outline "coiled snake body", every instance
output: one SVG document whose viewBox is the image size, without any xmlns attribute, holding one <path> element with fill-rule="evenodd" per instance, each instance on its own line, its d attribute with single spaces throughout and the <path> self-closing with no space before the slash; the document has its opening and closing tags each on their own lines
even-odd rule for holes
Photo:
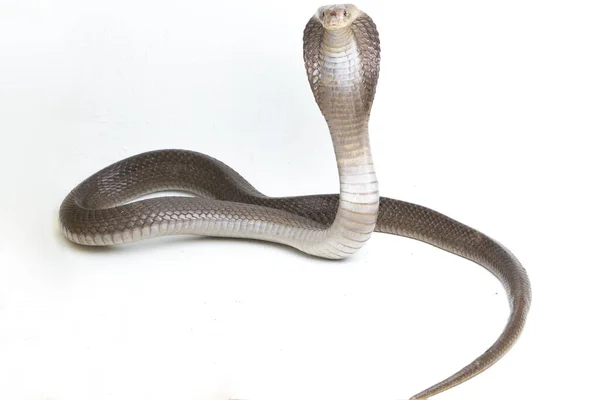
<svg viewBox="0 0 600 400">
<path fill-rule="evenodd" d="M 328 124 L 335 150 L 340 180 L 340 194 L 276 198 L 265 196 L 232 169 L 214 158 L 195 152 L 180 150 L 162 150 L 144 153 L 118 162 L 96 173 L 77 186 L 65 199 L 60 209 L 60 223 L 65 236 L 73 242 L 86 245 L 114 245 L 165 235 L 184 234 L 251 238 L 287 244 L 313 255 L 334 259 L 344 257 L 358 251 L 375 231 L 418 239 L 478 263 L 490 271 L 503 283 L 509 298 L 511 313 L 506 327 L 495 343 L 477 359 L 450 377 L 412 397 L 412 399 L 425 399 L 463 382 L 488 368 L 509 350 L 523 329 L 531 298 L 530 285 L 526 272 L 515 257 L 499 243 L 477 231 L 428 208 L 398 200 L 380 197 L 369 144 L 368 123 L 379 71 L 380 52 L 378 32 L 370 17 L 351 4 L 321 7 L 308 23 L 304 32 L 304 57 L 308 78 L 317 103 Z M 179 190 L 194 193 L 195 197 L 161 197 L 128 202 L 146 194 L 166 190 Z"/>
</svg>

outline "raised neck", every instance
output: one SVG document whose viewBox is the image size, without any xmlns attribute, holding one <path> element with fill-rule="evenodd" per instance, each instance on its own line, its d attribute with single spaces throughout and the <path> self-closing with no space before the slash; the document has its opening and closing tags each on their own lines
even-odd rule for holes
<svg viewBox="0 0 600 400">
<path fill-rule="evenodd" d="M 329 127 L 336 156 L 340 183 L 340 201 L 335 220 L 324 234 L 322 245 L 323 257 L 340 258 L 358 251 L 370 237 L 375 227 L 379 203 L 378 185 L 372 160 L 368 132 L 369 111 L 362 94 L 363 73 L 359 50 L 353 31 L 349 27 L 335 30 L 325 30 L 320 50 L 319 60 L 320 64 L 319 105 Z"/>
</svg>

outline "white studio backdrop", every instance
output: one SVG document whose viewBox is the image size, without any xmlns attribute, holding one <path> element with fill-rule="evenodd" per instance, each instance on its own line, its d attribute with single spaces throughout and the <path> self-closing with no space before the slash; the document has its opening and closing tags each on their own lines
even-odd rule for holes
<svg viewBox="0 0 600 400">
<path fill-rule="evenodd" d="M 285 247 L 257 242 L 187 237 L 163 238 L 116 248 L 85 248 L 69 244 L 59 233 L 57 215 L 62 198 L 81 180 L 112 162 L 144 151 L 165 148 L 186 148 L 209 154 L 229 164 L 263 192 L 278 196 L 338 191 L 334 159 L 327 128 L 309 89 L 302 60 L 302 30 L 320 3 L 290 1 L 158 2 L 127 0 L 97 2 L 68 0 L 0 2 L 0 118 L 2 183 L 0 241 L 0 398 L 15 400 L 236 399 L 259 400 L 404 399 L 457 371 L 485 350 L 500 334 L 509 312 L 502 285 L 479 266 L 416 241 L 376 234 L 361 252 L 342 262 L 321 261 Z M 382 195 L 426 205 L 487 233 L 511 249 L 528 269 L 533 287 L 533 306 L 525 332 L 513 350 L 490 370 L 435 399 L 520 399 L 589 398 L 596 385 L 598 288 L 598 145 L 600 97 L 599 5 L 592 1 L 489 1 L 357 2 L 378 24 L 382 45 L 382 68 L 371 120 L 371 137 Z"/>
</svg>

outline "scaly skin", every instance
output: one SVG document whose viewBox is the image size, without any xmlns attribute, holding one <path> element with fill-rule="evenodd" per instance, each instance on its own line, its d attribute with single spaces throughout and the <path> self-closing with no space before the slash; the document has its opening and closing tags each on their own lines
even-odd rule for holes
<svg viewBox="0 0 600 400">
<path fill-rule="evenodd" d="M 379 40 L 375 25 L 369 17 L 351 4 L 321 7 L 307 25 L 304 34 L 304 58 L 308 77 L 315 99 L 327 121 L 334 146 L 340 179 L 340 194 L 274 198 L 263 195 L 227 165 L 206 155 L 184 150 L 163 150 L 145 153 L 117 162 L 86 179 L 67 196 L 60 208 L 60 223 L 65 236 L 73 242 L 86 245 L 114 245 L 165 235 L 184 234 L 251 238 L 286 244 L 320 257 L 341 258 L 358 251 L 375 231 L 409 237 L 428 243 L 478 263 L 495 275 L 504 284 L 511 309 L 509 321 L 497 341 L 481 356 L 452 376 L 412 397 L 412 400 L 425 399 L 459 384 L 482 372 L 497 361 L 511 348 L 523 329 L 531 301 L 531 290 L 526 272 L 511 252 L 486 235 L 425 207 L 379 196 L 368 138 L 368 122 L 379 71 Z M 143 195 L 166 190 L 180 190 L 195 194 L 195 197 L 161 197 L 126 203 Z"/>
</svg>

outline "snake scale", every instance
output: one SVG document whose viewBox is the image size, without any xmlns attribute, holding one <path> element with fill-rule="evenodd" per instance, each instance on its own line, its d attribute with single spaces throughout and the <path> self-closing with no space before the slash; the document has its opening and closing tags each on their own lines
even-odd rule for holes
<svg viewBox="0 0 600 400">
<path fill-rule="evenodd" d="M 166 235 L 189 234 L 259 239 L 288 245 L 315 256 L 337 259 L 353 254 L 363 246 L 374 231 L 414 238 L 476 262 L 488 270 L 502 282 L 508 295 L 511 312 L 504 330 L 494 344 L 478 358 L 448 378 L 415 395 L 411 399 L 426 399 L 468 380 L 494 364 L 512 347 L 523 329 L 531 301 L 530 284 L 525 270 L 509 250 L 482 233 L 426 207 L 380 196 L 369 144 L 368 123 L 379 73 L 380 57 L 379 35 L 371 18 L 352 4 L 322 6 L 309 21 L 304 31 L 304 61 L 309 82 L 316 101 L 327 122 L 335 150 L 340 182 L 340 194 L 332 194 L 274 198 L 262 194 L 234 170 L 216 159 L 200 153 L 183 150 L 160 150 L 143 153 L 115 163 L 92 175 L 70 192 L 61 205 L 59 217 L 64 235 L 73 242 L 85 245 L 113 245 Z M 167 190 L 177 190 L 192 193 L 194 197 L 172 196 L 135 200 L 144 195 Z"/>
</svg>

